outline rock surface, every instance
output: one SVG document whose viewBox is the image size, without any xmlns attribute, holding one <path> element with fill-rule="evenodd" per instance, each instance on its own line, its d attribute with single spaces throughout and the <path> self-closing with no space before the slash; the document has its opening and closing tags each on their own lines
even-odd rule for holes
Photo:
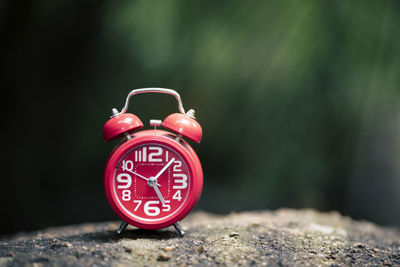
<svg viewBox="0 0 400 267">
<path fill-rule="evenodd" d="M 372 223 L 356 221 L 335 212 L 323 213 L 311 210 L 296 210 L 282 209 L 274 212 L 266 211 L 235 213 L 224 216 L 218 216 L 201 212 L 194 213 L 182 222 L 186 236 L 180 239 L 173 228 L 154 231 L 139 230 L 129 226 L 120 236 L 115 233 L 120 223 L 112 222 L 76 225 L 72 226 L 52 228 L 32 233 L 23 233 L 0 241 L 0 266 L 49 266 L 90 266 L 94 265 L 105 266 L 133 266 L 150 265 L 171 266 L 202 265 L 348 265 L 400 265 L 400 230 L 380 227 Z"/>
</svg>

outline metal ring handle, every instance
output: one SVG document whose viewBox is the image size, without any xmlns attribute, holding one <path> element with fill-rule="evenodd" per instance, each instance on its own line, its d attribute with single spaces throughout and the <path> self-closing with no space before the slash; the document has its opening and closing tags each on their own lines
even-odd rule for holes
<svg viewBox="0 0 400 267">
<path fill-rule="evenodd" d="M 184 114 L 185 114 L 185 111 L 183 107 L 182 101 L 180 96 L 175 90 L 162 88 L 141 88 L 139 89 L 135 89 L 130 92 L 127 97 L 124 106 L 119 113 L 114 115 L 122 114 L 126 112 L 128 108 L 130 99 L 133 95 L 145 93 L 161 93 L 173 95 L 176 99 L 178 103 L 178 107 L 180 112 Z"/>
</svg>

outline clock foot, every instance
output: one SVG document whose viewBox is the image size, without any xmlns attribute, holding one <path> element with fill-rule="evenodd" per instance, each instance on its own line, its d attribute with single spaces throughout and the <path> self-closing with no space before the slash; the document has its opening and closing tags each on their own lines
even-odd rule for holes
<svg viewBox="0 0 400 267">
<path fill-rule="evenodd" d="M 121 221 L 121 224 L 117 232 L 119 234 L 120 234 L 127 228 L 128 224 L 129 223 L 127 223 L 123 221 L 122 223 Z"/>
<path fill-rule="evenodd" d="M 179 221 L 177 221 L 177 222 L 173 224 L 173 225 L 181 238 L 182 237 L 185 235 L 185 232 L 183 231 Z"/>
</svg>

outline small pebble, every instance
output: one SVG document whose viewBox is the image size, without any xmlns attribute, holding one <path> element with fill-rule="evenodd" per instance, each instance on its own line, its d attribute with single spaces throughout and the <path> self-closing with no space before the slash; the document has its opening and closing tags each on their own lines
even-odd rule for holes
<svg viewBox="0 0 400 267">
<path fill-rule="evenodd" d="M 197 251 L 199 252 L 197 253 L 203 253 L 205 250 L 203 246 L 199 246 L 201 247 L 198 247 Z"/>
<path fill-rule="evenodd" d="M 132 248 L 126 247 L 124 245 L 123 249 L 124 247 L 125 252 L 130 253 L 132 252 Z"/>
<path fill-rule="evenodd" d="M 231 232 L 229 235 L 230 237 L 234 237 L 239 236 L 239 233 L 235 232 Z"/>
<path fill-rule="evenodd" d="M 361 243 L 356 243 L 355 246 L 359 248 L 365 248 L 365 245 Z"/>
<path fill-rule="evenodd" d="M 176 248 L 173 246 L 168 246 L 163 249 L 167 252 L 170 252 L 174 250 Z"/>
<path fill-rule="evenodd" d="M 158 261 L 167 261 L 171 259 L 171 256 L 165 253 L 159 253 L 157 260 Z"/>
</svg>

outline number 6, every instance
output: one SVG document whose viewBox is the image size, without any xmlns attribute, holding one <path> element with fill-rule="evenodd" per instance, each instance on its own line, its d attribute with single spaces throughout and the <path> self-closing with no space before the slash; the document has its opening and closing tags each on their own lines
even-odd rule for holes
<svg viewBox="0 0 400 267">
<path fill-rule="evenodd" d="M 149 206 L 154 204 L 157 205 L 159 204 L 159 201 L 147 201 L 144 206 L 144 211 L 146 215 L 151 216 L 156 216 L 160 214 L 160 208 L 156 206 Z"/>
</svg>

